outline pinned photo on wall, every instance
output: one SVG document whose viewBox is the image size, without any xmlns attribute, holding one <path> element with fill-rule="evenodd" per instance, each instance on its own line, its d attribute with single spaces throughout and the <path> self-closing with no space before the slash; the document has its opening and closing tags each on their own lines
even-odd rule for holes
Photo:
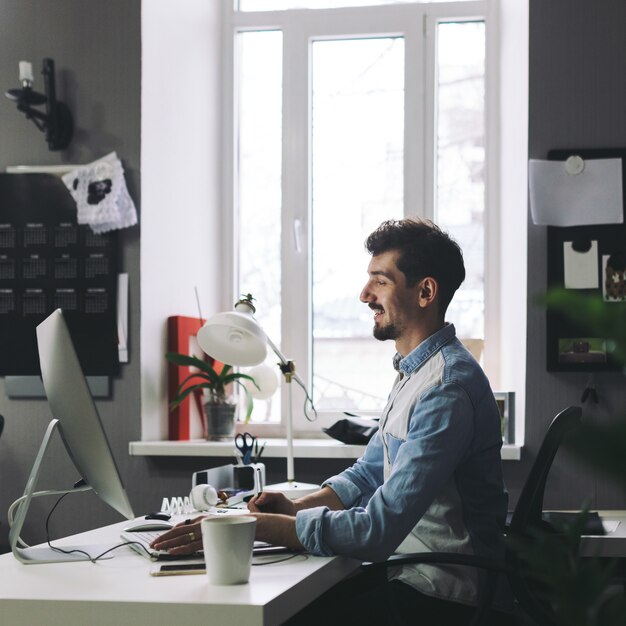
<svg viewBox="0 0 626 626">
<path fill-rule="evenodd" d="M 598 242 L 594 240 L 563 241 L 564 279 L 564 285 L 566 289 L 595 289 L 599 288 Z"/>
<path fill-rule="evenodd" d="M 578 337 L 574 338 L 559 338 L 558 357 L 559 363 L 575 364 L 598 363 L 607 363 L 607 355 L 606 340 L 603 338 L 597 338 Z"/>
<path fill-rule="evenodd" d="M 607 302 L 626 302 L 626 251 L 617 253 L 609 255 L 603 255 L 602 259 L 603 271 L 603 299 Z"/>
</svg>

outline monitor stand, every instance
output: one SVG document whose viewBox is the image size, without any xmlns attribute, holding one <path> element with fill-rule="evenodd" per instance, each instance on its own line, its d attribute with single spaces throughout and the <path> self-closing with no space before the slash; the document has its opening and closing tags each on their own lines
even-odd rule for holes
<svg viewBox="0 0 626 626">
<path fill-rule="evenodd" d="M 15 557 L 24 564 L 82 561 L 90 560 L 111 547 L 110 545 L 102 546 L 91 545 L 85 546 L 62 546 L 63 553 L 48 546 L 28 547 L 19 539 L 32 498 L 38 496 L 70 493 L 91 490 L 91 486 L 85 485 L 63 491 L 41 492 L 34 492 L 40 474 L 42 463 L 54 432 L 57 429 L 62 429 L 59 420 L 53 418 L 48 426 L 38 452 L 25 488 L 24 494 L 16 503 L 20 501 L 15 518 L 9 532 L 10 546 Z M 85 553 L 78 552 L 65 553 L 74 550 L 80 550 Z"/>
</svg>

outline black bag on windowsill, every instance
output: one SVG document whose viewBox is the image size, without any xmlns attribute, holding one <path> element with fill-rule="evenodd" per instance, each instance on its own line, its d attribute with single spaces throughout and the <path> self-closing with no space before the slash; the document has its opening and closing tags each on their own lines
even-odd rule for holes
<svg viewBox="0 0 626 626">
<path fill-rule="evenodd" d="M 330 428 L 321 428 L 327 435 L 344 443 L 355 445 L 366 445 L 374 435 L 378 429 L 378 420 L 360 417 L 346 413 L 349 417 L 340 420 L 334 423 Z"/>
</svg>

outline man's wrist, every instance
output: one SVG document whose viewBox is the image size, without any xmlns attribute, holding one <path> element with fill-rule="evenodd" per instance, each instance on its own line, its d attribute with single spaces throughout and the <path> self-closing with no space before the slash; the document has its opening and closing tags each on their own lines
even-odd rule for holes
<svg viewBox="0 0 626 626">
<path fill-rule="evenodd" d="M 297 535 L 295 521 L 295 517 L 282 514 L 262 513 L 253 515 L 257 519 L 256 538 L 275 545 L 283 545 L 296 550 L 302 550 L 303 546 L 300 541 Z"/>
<path fill-rule="evenodd" d="M 294 507 L 294 512 L 296 513 L 301 510 L 303 510 L 307 508 L 305 500 L 304 502 L 305 497 L 301 498 L 299 498 L 292 501 L 292 503 Z"/>
</svg>

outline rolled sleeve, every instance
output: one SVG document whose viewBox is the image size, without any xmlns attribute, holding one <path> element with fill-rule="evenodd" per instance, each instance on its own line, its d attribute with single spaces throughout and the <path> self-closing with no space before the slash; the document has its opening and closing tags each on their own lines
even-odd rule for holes
<svg viewBox="0 0 626 626">
<path fill-rule="evenodd" d="M 345 508 L 357 506 L 365 506 L 376 490 L 383 482 L 383 467 L 382 440 L 378 431 L 369 442 L 363 455 L 350 467 L 340 474 L 326 480 L 322 485 L 331 487 L 337 494 Z"/>
<path fill-rule="evenodd" d="M 362 491 L 350 480 L 346 477 L 340 474 L 332 477 L 322 483 L 322 487 L 329 486 L 339 498 L 345 508 L 349 508 L 358 504 L 362 498 Z"/>
<path fill-rule="evenodd" d="M 307 552 L 320 556 L 330 556 L 335 552 L 323 543 L 323 521 L 325 514 L 329 512 L 328 507 L 317 507 L 300 511 L 296 514 L 296 531 L 298 538 Z"/>
</svg>

